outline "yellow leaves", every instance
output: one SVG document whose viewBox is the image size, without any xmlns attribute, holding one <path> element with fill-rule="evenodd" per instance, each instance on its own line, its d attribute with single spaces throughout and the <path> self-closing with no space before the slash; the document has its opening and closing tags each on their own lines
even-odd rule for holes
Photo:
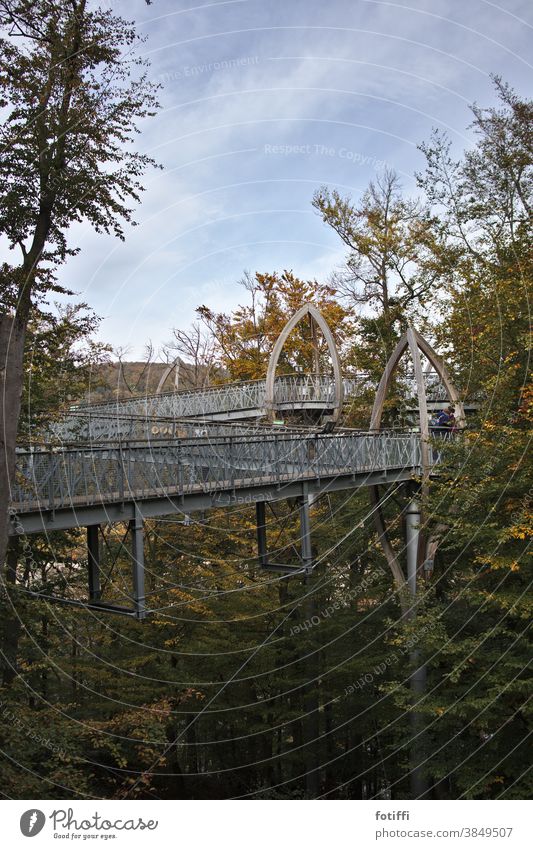
<svg viewBox="0 0 533 849">
<path fill-rule="evenodd" d="M 202 701 L 206 699 L 205 693 L 192 687 L 188 687 L 182 692 L 177 699 L 177 704 L 184 704 L 191 701 Z"/>
<path fill-rule="evenodd" d="M 519 409 L 522 416 L 527 420 L 533 419 L 533 383 L 529 383 L 523 390 Z"/>
<path fill-rule="evenodd" d="M 136 751 L 139 761 L 149 764 L 153 761 L 154 755 L 153 749 L 145 746 L 137 746 Z M 124 765 L 127 766 L 127 760 Z"/>
<path fill-rule="evenodd" d="M 207 606 L 196 599 L 189 593 L 183 591 L 177 588 L 172 588 L 165 590 L 163 586 L 161 595 L 157 594 L 152 597 L 152 606 L 157 611 L 160 607 L 163 613 L 171 612 L 174 607 L 179 610 L 187 609 L 189 613 L 193 613 L 200 617 L 203 616 L 209 616 L 210 610 Z M 153 620 L 153 624 L 169 626 L 171 620 L 159 617 Z"/>
<path fill-rule="evenodd" d="M 501 536 L 501 540 L 504 542 L 510 540 L 519 540 L 524 541 L 533 537 L 533 515 L 530 511 L 525 510 L 523 516 L 517 511 L 512 517 L 516 521 L 511 526 L 505 529 Z"/>
<path fill-rule="evenodd" d="M 475 562 L 480 563 L 491 571 L 495 571 L 507 569 L 511 572 L 516 572 L 520 571 L 520 565 L 517 560 L 513 559 L 511 561 L 508 557 L 495 555 L 489 556 L 480 556 L 475 557 Z"/>
</svg>

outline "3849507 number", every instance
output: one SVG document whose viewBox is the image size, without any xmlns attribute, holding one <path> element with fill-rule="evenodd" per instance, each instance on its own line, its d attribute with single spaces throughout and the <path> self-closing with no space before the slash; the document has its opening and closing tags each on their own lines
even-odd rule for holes
<svg viewBox="0 0 533 849">
<path fill-rule="evenodd" d="M 505 827 L 484 827 L 480 828 L 472 827 L 464 827 L 462 830 L 462 837 L 467 837 L 478 838 L 476 837 L 494 838 L 498 837 L 501 838 L 510 837 L 513 829 Z"/>
</svg>

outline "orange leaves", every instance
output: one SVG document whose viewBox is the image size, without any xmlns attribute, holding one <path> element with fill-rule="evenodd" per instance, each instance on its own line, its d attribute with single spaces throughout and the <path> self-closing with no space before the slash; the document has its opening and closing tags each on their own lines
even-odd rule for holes
<svg viewBox="0 0 533 849">
<path fill-rule="evenodd" d="M 252 380 L 264 378 L 269 355 L 276 340 L 289 317 L 307 302 L 312 302 L 318 307 L 336 334 L 338 343 L 343 344 L 354 332 L 346 310 L 335 298 L 335 290 L 332 286 L 312 280 L 301 280 L 290 271 L 283 272 L 247 274 L 241 282 L 247 293 L 247 302 L 238 306 L 231 314 L 214 314 L 206 306 L 198 307 L 197 313 L 215 337 L 219 360 L 231 380 Z M 288 373 L 298 371 L 308 372 L 313 370 L 313 343 L 309 326 L 303 324 L 296 328 L 289 338 L 283 352 L 279 370 Z M 325 351 L 319 340 L 319 356 L 324 359 Z"/>
</svg>

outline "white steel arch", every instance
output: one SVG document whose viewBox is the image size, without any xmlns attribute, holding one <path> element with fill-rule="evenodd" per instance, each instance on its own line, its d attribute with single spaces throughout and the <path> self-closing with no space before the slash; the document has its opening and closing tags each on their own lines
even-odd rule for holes
<svg viewBox="0 0 533 849">
<path fill-rule="evenodd" d="M 331 422 L 335 423 L 339 418 L 342 408 L 344 393 L 339 353 L 331 330 L 325 319 L 316 307 L 310 303 L 306 303 L 289 319 L 277 339 L 271 354 L 267 370 L 265 392 L 265 408 L 268 416 L 272 421 L 275 412 L 274 397 L 274 384 L 277 365 L 284 345 L 293 329 L 298 325 L 301 320 L 307 316 L 320 328 L 327 344 L 333 365 L 334 379 L 334 399 Z"/>
</svg>

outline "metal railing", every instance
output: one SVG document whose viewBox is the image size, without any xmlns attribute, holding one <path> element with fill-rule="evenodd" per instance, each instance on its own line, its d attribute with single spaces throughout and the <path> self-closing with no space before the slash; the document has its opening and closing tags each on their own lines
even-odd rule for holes
<svg viewBox="0 0 533 849">
<path fill-rule="evenodd" d="M 18 453 L 15 483 L 12 495 L 12 507 L 18 513 L 84 506 L 200 492 L 212 492 L 273 485 L 286 482 L 399 469 L 418 470 L 421 462 L 420 437 L 416 434 L 317 434 L 310 436 L 294 434 L 274 434 L 270 430 L 270 436 L 262 438 L 241 436 L 213 439 L 181 440 L 160 445 L 23 451 Z"/>
<path fill-rule="evenodd" d="M 126 438 L 181 437 L 186 426 L 182 420 L 203 418 L 229 422 L 263 416 L 265 412 L 265 380 L 231 383 L 199 390 L 151 395 L 91 405 L 81 405 L 67 413 L 49 429 L 52 437 L 64 442 L 113 440 Z M 326 412 L 333 407 L 335 396 L 334 379 L 326 375 L 293 375 L 278 377 L 275 384 L 275 404 L 280 413 L 316 410 Z M 368 375 L 362 373 L 343 378 L 345 402 L 358 395 L 365 389 L 375 389 Z M 426 373 L 427 401 L 446 401 L 446 393 L 436 374 Z M 406 396 L 417 394 L 407 375 Z"/>
<path fill-rule="evenodd" d="M 178 439 L 196 439 L 204 437 L 215 439 L 224 436 L 264 436 L 272 434 L 272 429 L 269 425 L 258 423 L 215 422 L 198 418 L 182 419 L 136 415 L 113 415 L 88 408 L 84 410 L 72 412 L 66 417 L 50 425 L 49 430 L 50 436 L 59 443 L 67 446 L 73 443 L 85 443 L 91 445 L 110 442 L 146 441 L 151 443 Z M 283 432 L 305 432 L 305 428 L 289 427 L 283 426 Z"/>
<path fill-rule="evenodd" d="M 265 405 L 265 379 L 235 383 L 228 383 L 201 389 L 142 396 L 78 407 L 80 411 L 90 409 L 95 412 L 123 415 L 136 415 L 184 418 L 253 410 L 261 414 Z M 335 398 L 333 377 L 326 375 L 291 375 L 277 377 L 275 383 L 275 403 L 282 409 L 297 409 L 310 405 L 331 406 Z M 365 374 L 344 378 L 344 388 L 347 395 L 354 394 L 361 382 L 368 379 Z"/>
</svg>

